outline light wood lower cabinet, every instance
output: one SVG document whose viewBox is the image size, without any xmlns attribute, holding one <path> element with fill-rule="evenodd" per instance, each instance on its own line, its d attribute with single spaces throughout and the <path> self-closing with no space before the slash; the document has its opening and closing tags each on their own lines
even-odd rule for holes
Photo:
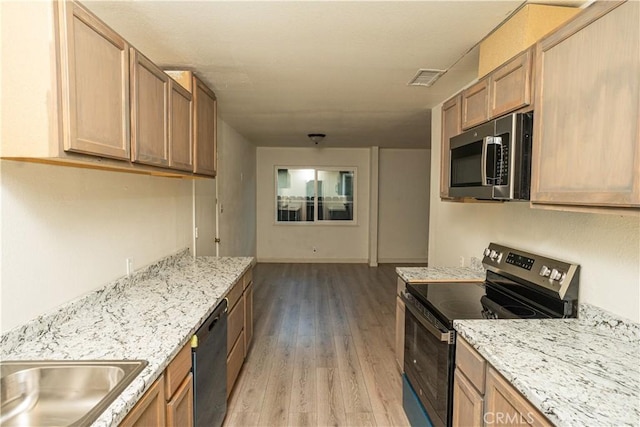
<svg viewBox="0 0 640 427">
<path fill-rule="evenodd" d="M 640 2 L 601 1 L 596 2 L 579 14 L 570 22 L 541 40 L 537 45 L 536 74 L 536 103 L 534 119 L 531 200 L 534 207 L 584 211 L 590 206 L 595 211 L 607 212 L 603 208 L 610 208 L 612 213 L 638 214 L 640 206 L 640 39 Z"/>
<path fill-rule="evenodd" d="M 244 333 L 244 339 L 245 343 L 244 348 L 244 357 L 246 358 L 249 348 L 251 342 L 253 337 L 253 283 L 252 280 L 246 288 L 245 288 L 243 297 L 244 303 L 244 316 L 245 314 L 244 324 L 245 328 Z"/>
<path fill-rule="evenodd" d="M 194 425 L 194 417 L 193 406 L 194 402 L 193 389 L 193 376 L 190 372 L 171 399 L 167 403 L 166 422 L 168 427 L 188 427 Z"/>
<path fill-rule="evenodd" d="M 523 396 L 490 365 L 485 361 L 483 357 L 462 338 L 458 336 L 456 346 L 456 363 L 454 379 L 453 408 L 453 415 L 452 420 L 453 426 L 490 426 L 494 425 L 511 426 L 551 426 L 548 420 Z"/>
<path fill-rule="evenodd" d="M 191 348 L 189 341 L 173 359 L 160 377 L 137 403 L 119 426 L 124 427 L 190 427 L 194 426 L 193 411 L 193 377 L 191 371 L 192 367 Z"/>
<path fill-rule="evenodd" d="M 165 387 L 163 374 L 162 374 L 143 396 L 125 418 L 120 425 L 120 427 L 137 427 L 164 426 L 166 421 L 165 414 L 165 397 L 164 393 Z"/>
<path fill-rule="evenodd" d="M 405 305 L 403 301 L 398 295 L 396 298 L 396 316 L 395 339 L 395 348 L 396 362 L 400 372 L 404 372 L 403 362 L 404 358 L 404 345 L 405 323 Z"/>
<path fill-rule="evenodd" d="M 227 325 L 227 397 L 229 397 L 242 367 L 250 346 L 253 335 L 253 272 L 251 268 L 243 276 L 231 289 L 227 294 L 229 312 Z"/>
<path fill-rule="evenodd" d="M 491 367 L 487 370 L 487 379 L 485 395 L 485 411 L 484 420 L 487 425 L 530 426 L 551 426 L 552 424 L 547 421 L 531 403 L 526 400 L 520 393 L 499 374 Z"/>
<path fill-rule="evenodd" d="M 483 426 L 483 395 L 471 385 L 470 381 L 457 369 L 454 378 L 453 409 L 453 416 L 452 421 L 454 426 Z"/>
</svg>

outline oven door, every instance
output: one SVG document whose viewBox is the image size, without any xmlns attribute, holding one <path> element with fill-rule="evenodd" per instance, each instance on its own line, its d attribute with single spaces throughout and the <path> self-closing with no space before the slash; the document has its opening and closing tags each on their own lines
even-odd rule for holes
<svg viewBox="0 0 640 427">
<path fill-rule="evenodd" d="M 405 300 L 405 341 L 404 364 L 405 373 L 429 416 L 434 426 L 451 426 L 453 376 L 455 349 L 453 342 L 454 331 L 450 331 L 441 325 L 436 325 L 431 322 L 415 307 L 411 301 Z"/>
</svg>

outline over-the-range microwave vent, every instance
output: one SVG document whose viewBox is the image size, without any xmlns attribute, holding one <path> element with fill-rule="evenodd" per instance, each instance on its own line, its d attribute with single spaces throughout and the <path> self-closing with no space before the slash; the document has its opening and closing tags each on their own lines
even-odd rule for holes
<svg viewBox="0 0 640 427">
<path fill-rule="evenodd" d="M 431 69 L 419 69 L 415 76 L 409 81 L 408 85 L 413 86 L 422 86 L 429 87 L 433 85 L 447 70 Z"/>
</svg>

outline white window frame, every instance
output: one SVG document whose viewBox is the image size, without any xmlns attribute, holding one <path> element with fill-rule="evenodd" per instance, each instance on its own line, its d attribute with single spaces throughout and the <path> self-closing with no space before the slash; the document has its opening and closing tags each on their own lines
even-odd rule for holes
<svg viewBox="0 0 640 427">
<path fill-rule="evenodd" d="M 292 165 L 276 165 L 274 168 L 274 225 L 297 226 L 305 225 L 312 226 L 325 226 L 329 225 L 348 226 L 354 226 L 358 225 L 357 210 L 358 212 L 358 193 L 357 195 L 358 169 L 356 166 L 314 166 Z M 278 169 L 297 170 L 314 169 L 314 194 L 315 194 L 313 207 L 314 211 L 314 221 L 278 221 Z M 332 220 L 326 219 L 318 220 L 318 171 L 334 172 L 349 171 L 353 171 L 353 220 Z"/>
</svg>

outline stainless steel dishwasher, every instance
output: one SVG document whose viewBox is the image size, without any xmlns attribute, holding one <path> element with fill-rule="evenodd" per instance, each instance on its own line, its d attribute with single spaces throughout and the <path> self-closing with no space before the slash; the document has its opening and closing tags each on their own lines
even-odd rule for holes
<svg viewBox="0 0 640 427">
<path fill-rule="evenodd" d="M 226 412 L 226 366 L 227 344 L 227 299 L 225 298 L 198 330 L 192 339 L 192 356 L 194 380 L 194 418 L 196 427 L 218 427 L 222 425 Z"/>
</svg>

